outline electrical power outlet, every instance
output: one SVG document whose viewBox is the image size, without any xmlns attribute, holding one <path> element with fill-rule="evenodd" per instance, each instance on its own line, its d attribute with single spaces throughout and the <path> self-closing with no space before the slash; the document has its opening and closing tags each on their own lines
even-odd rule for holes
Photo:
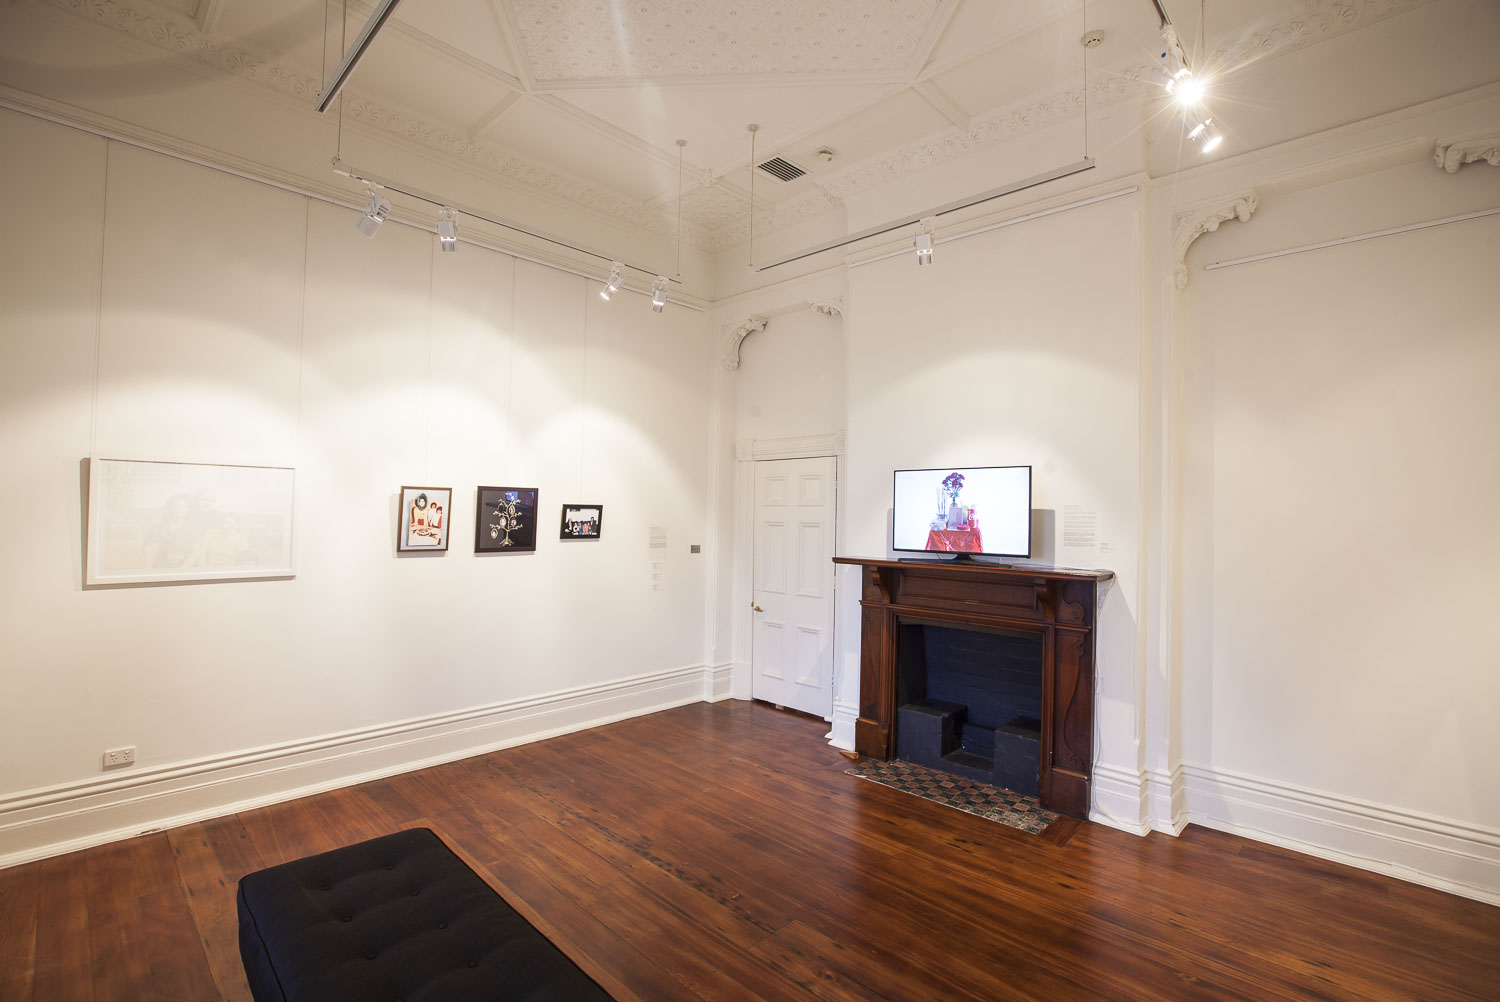
<svg viewBox="0 0 1500 1002">
<path fill-rule="evenodd" d="M 135 764 L 136 759 L 136 750 L 134 746 L 107 750 L 103 754 L 103 768 L 108 769 L 121 767 Z"/>
</svg>

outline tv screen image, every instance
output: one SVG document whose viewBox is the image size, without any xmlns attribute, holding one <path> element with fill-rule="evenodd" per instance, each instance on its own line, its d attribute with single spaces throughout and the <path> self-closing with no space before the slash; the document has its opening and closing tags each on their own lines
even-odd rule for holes
<svg viewBox="0 0 1500 1002">
<path fill-rule="evenodd" d="M 899 551 L 953 553 L 1026 558 L 1030 556 L 1031 516 L 1031 466 L 948 468 L 895 471 L 893 498 L 893 549 Z"/>
</svg>

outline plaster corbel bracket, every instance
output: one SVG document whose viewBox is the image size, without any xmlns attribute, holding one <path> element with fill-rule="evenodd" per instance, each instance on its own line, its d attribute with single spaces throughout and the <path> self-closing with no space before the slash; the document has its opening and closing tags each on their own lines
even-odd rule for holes
<svg viewBox="0 0 1500 1002">
<path fill-rule="evenodd" d="M 740 364 L 740 344 L 751 334 L 764 330 L 769 320 L 766 316 L 751 315 L 733 329 L 726 339 L 722 361 L 725 369 L 731 371 L 736 370 Z"/>
<path fill-rule="evenodd" d="M 1175 265 L 1173 273 L 1175 287 L 1179 290 L 1186 288 L 1189 276 L 1186 257 L 1190 247 L 1196 239 L 1204 234 L 1216 231 L 1221 223 L 1231 220 L 1247 222 L 1258 207 L 1258 196 L 1254 189 L 1247 189 L 1174 212 L 1172 220 L 1172 243 Z"/>
<path fill-rule="evenodd" d="M 1500 166 L 1500 132 L 1493 132 L 1485 135 L 1464 140 L 1438 141 L 1434 150 L 1434 159 L 1438 166 L 1450 174 L 1457 173 L 1464 164 L 1483 161 L 1495 166 Z"/>
<path fill-rule="evenodd" d="M 811 303 L 810 307 L 814 312 L 836 318 L 841 318 L 844 313 L 844 303 L 843 298 L 835 298 Z"/>
</svg>

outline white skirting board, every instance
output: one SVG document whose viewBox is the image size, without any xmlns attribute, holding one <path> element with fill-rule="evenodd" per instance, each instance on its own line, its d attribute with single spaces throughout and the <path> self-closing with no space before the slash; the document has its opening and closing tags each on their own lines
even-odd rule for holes
<svg viewBox="0 0 1500 1002">
<path fill-rule="evenodd" d="M 562 691 L 151 768 L 123 775 L 114 774 L 0 797 L 0 868 L 439 764 L 685 704 L 729 697 L 730 666 L 693 665 Z"/>
<path fill-rule="evenodd" d="M 1183 764 L 1187 821 L 1490 903 L 1500 905 L 1500 830 L 1204 766 Z"/>
<path fill-rule="evenodd" d="M 843 750 L 854 751 L 855 725 L 859 711 L 857 705 L 843 702 L 835 698 L 833 705 L 833 716 L 831 722 L 831 728 L 827 736 L 830 744 Z"/>
<path fill-rule="evenodd" d="M 1500 906 L 1500 830 L 1199 765 L 1184 764 L 1169 772 L 1141 773 L 1104 763 L 1095 764 L 1090 820 L 1141 836 L 1153 830 L 1176 835 L 1190 822 Z"/>
<path fill-rule="evenodd" d="M 1144 835 L 1151 831 L 1151 825 L 1146 813 L 1145 776 L 1138 771 L 1096 761 L 1093 772 L 1089 820 L 1138 835 Z"/>
<path fill-rule="evenodd" d="M 704 701 L 711 702 L 716 702 L 731 698 L 733 664 L 727 662 L 722 664 L 711 666 L 705 671 L 704 682 Z"/>
</svg>

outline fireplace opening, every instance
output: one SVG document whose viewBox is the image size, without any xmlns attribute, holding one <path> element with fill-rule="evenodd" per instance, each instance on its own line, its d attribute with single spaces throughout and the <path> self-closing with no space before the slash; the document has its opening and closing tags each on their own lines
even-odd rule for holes
<svg viewBox="0 0 1500 1002">
<path fill-rule="evenodd" d="M 1044 655 L 1041 634 L 972 627 L 957 627 L 903 618 L 899 622 L 897 658 L 897 713 L 895 741 L 897 758 L 1031 796 L 1039 794 Z"/>
</svg>

